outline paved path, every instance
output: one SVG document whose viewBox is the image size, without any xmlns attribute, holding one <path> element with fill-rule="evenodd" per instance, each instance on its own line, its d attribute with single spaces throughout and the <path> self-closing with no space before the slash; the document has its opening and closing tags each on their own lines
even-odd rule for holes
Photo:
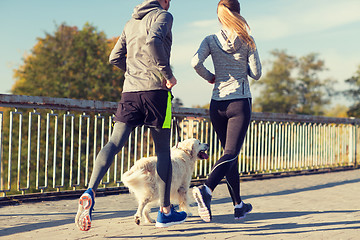
<svg viewBox="0 0 360 240">
<path fill-rule="evenodd" d="M 134 223 L 133 218 L 137 205 L 133 196 L 128 194 L 98 197 L 96 201 L 93 228 L 88 232 L 81 232 L 74 225 L 74 218 L 77 207 L 77 200 L 65 200 L 48 202 L 28 203 L 16 206 L 10 206 L 0 207 L 0 239 L 165 239 L 267 239 L 360 239 L 360 170 L 347 171 L 267 180 L 250 181 L 241 183 L 241 190 L 244 202 L 251 202 L 254 208 L 244 221 L 234 221 L 232 205 L 225 185 L 219 185 L 215 191 L 212 204 L 213 222 L 205 224 L 197 215 L 196 206 L 192 204 L 194 216 L 189 218 L 184 224 L 170 227 L 166 229 L 158 229 L 151 225 L 144 225 L 138 226 Z M 152 216 L 156 215 L 156 209 L 153 209 Z"/>
</svg>

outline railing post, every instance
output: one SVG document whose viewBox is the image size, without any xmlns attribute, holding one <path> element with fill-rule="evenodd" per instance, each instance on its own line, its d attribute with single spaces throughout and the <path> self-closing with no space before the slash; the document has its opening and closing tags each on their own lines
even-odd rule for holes
<svg viewBox="0 0 360 240">
<path fill-rule="evenodd" d="M 2 190 L 4 189 L 3 172 L 3 147 L 2 149 L 3 141 L 3 113 L 4 112 L 0 111 L 0 190 Z M 3 197 L 5 197 L 5 192 L 2 193 Z"/>
<path fill-rule="evenodd" d="M 355 118 L 353 117 L 350 118 L 355 121 L 350 125 L 349 126 L 350 129 L 349 134 L 349 162 L 354 164 L 355 168 L 357 164 L 356 159 L 356 127 Z"/>
<path fill-rule="evenodd" d="M 356 123 L 355 122 L 354 127 L 355 134 L 354 138 L 355 136 L 354 149 L 355 147 L 354 152 L 354 157 L 355 165 L 356 169 L 358 167 L 357 154 L 357 146 L 358 142 L 357 131 L 358 129 L 356 128 L 358 128 Z"/>
<path fill-rule="evenodd" d="M 356 119 L 354 117 L 350 118 L 354 120 L 354 121 L 353 125 L 352 123 L 353 129 L 352 133 L 354 134 L 354 146 L 353 144 L 354 148 L 354 167 L 357 168 L 358 166 L 357 155 L 357 151 L 358 137 L 357 135 L 358 127 Z"/>
</svg>

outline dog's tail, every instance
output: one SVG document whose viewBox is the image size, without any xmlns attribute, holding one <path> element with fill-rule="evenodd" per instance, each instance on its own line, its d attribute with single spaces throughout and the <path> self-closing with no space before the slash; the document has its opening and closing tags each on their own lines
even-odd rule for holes
<svg viewBox="0 0 360 240">
<path fill-rule="evenodd" d="M 131 169 L 123 174 L 122 179 L 121 179 L 125 186 L 129 188 L 129 190 L 133 192 L 133 189 L 139 189 L 143 188 L 147 178 L 149 178 L 150 172 L 151 172 L 155 170 L 152 163 L 149 163 L 137 162 Z"/>
<path fill-rule="evenodd" d="M 130 168 L 130 170 L 124 173 L 122 177 L 122 181 L 126 187 L 130 188 L 129 189 L 134 187 L 135 189 L 136 187 L 136 185 L 141 182 L 140 177 L 141 179 L 143 174 L 144 176 L 144 171 L 141 169 L 137 169 L 133 171 Z"/>
</svg>

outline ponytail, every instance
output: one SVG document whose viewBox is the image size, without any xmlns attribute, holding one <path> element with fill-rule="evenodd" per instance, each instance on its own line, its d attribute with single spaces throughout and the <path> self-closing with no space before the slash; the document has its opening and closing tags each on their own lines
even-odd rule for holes
<svg viewBox="0 0 360 240">
<path fill-rule="evenodd" d="M 238 1 L 236 0 L 221 0 L 218 5 L 218 7 L 217 12 L 220 23 L 228 29 L 232 30 L 233 32 L 247 43 L 247 45 L 254 49 L 256 48 L 254 41 L 250 35 L 249 33 L 250 29 L 250 28 L 247 22 L 240 14 L 240 5 Z"/>
</svg>

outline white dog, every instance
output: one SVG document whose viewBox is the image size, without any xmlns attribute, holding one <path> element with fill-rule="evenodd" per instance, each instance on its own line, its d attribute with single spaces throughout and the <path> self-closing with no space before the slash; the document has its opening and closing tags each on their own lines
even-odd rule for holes
<svg viewBox="0 0 360 240">
<path fill-rule="evenodd" d="M 196 139 L 188 139 L 178 143 L 178 146 L 171 149 L 172 171 L 172 175 L 171 192 L 170 197 L 172 202 L 179 203 L 180 210 L 189 212 L 188 199 L 188 192 L 195 165 L 197 159 L 207 159 L 208 155 L 204 152 L 209 149 L 209 144 L 200 143 L 200 141 Z M 153 223 L 155 222 L 149 215 L 152 203 L 159 202 L 158 185 L 159 178 L 156 172 L 156 167 L 157 157 L 143 158 L 139 160 L 123 175 L 122 180 L 125 186 L 129 188 L 130 192 L 134 193 L 139 205 L 135 216 L 135 223 L 139 225 L 142 217 L 144 216 L 147 223 Z"/>
</svg>

